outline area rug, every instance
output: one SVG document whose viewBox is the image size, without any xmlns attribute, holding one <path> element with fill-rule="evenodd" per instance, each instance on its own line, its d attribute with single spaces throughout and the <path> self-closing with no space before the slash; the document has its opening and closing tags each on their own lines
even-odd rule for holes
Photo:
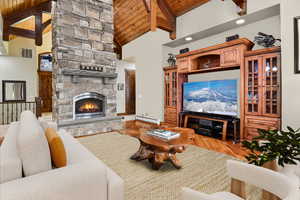
<svg viewBox="0 0 300 200">
<path fill-rule="evenodd" d="M 158 171 L 151 170 L 151 166 L 147 161 L 139 162 L 129 160 L 130 156 L 136 152 L 139 146 L 139 141 L 135 138 L 117 133 L 106 133 L 106 134 L 91 136 L 78 139 L 82 144 L 114 171 L 125 181 L 125 200 L 181 200 L 181 187 L 188 187 L 195 190 L 207 193 L 211 193 L 223 191 L 229 191 L 230 187 L 230 179 L 227 174 L 226 169 L 226 160 L 235 158 L 223 154 L 211 151 L 194 146 L 189 146 L 186 152 L 177 155 L 182 163 L 183 168 L 179 170 L 175 169 L 170 163 L 165 165 Z M 256 188 L 247 186 L 248 200 L 260 200 L 260 191 Z"/>
</svg>

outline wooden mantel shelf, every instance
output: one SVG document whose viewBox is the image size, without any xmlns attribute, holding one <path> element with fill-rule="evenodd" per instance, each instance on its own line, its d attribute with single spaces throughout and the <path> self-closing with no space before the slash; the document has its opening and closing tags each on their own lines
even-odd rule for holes
<svg viewBox="0 0 300 200">
<path fill-rule="evenodd" d="M 78 77 L 85 77 L 100 78 L 104 78 L 104 82 L 107 82 L 107 79 L 113 79 L 117 78 L 118 74 L 116 73 L 109 73 L 105 72 L 91 71 L 86 70 L 72 69 L 65 69 L 62 71 L 63 75 L 70 76 L 72 76 L 72 82 L 75 83 L 79 83 Z"/>
</svg>

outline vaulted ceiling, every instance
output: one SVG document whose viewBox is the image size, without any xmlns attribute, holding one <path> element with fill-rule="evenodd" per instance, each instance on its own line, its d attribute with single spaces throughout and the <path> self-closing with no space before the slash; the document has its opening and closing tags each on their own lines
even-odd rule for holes
<svg viewBox="0 0 300 200">
<path fill-rule="evenodd" d="M 176 17 L 183 15 L 191 10 L 204 4 L 211 0 L 114 0 L 115 42 L 118 46 L 122 46 L 130 42 L 149 31 L 154 31 L 158 28 L 170 32 L 170 39 L 176 39 Z M 50 0 L 0 0 L 0 11 L 3 17 L 11 16 L 34 7 Z M 25 18 L 13 26 L 18 28 L 27 29 L 34 32 L 35 26 L 34 16 L 30 18 Z M 246 10 L 246 0 L 233 0 L 238 6 Z M 48 14 L 43 14 L 43 22 L 49 20 L 51 16 Z M 43 29 L 44 33 L 51 29 L 48 25 L 47 29 Z M 239 14 L 245 14 L 244 12 Z"/>
</svg>

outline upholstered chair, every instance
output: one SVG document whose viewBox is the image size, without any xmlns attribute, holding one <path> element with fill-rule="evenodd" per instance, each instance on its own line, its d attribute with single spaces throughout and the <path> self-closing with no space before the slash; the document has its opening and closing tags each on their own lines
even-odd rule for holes
<svg viewBox="0 0 300 200">
<path fill-rule="evenodd" d="M 231 192 L 221 192 L 215 193 L 210 195 L 198 192 L 187 188 L 183 188 L 182 195 L 182 199 L 185 200 L 241 200 L 246 199 L 245 191 L 244 182 L 258 187 L 267 191 L 277 196 L 283 200 L 296 200 L 300 199 L 299 189 L 296 183 L 292 181 L 286 176 L 280 173 L 264 168 L 237 161 L 229 160 L 227 163 L 227 168 L 229 176 L 232 178 Z"/>
</svg>

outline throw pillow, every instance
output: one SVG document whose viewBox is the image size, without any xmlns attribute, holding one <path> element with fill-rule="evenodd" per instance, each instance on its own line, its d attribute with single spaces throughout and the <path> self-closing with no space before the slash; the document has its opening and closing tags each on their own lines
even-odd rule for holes
<svg viewBox="0 0 300 200">
<path fill-rule="evenodd" d="M 67 162 L 66 153 L 64 145 L 62 140 L 53 128 L 47 128 L 45 134 L 49 145 L 51 156 L 52 162 L 55 167 L 58 168 L 66 166 Z"/>
<path fill-rule="evenodd" d="M 24 175 L 29 176 L 50 170 L 52 169 L 51 161 L 50 152 L 47 140 L 43 130 L 38 121 L 36 117 L 32 112 L 28 111 L 24 111 L 21 115 L 20 120 L 20 131 L 18 136 L 18 140 L 19 154 L 21 158 L 23 166 Z"/>
<path fill-rule="evenodd" d="M 3 142 L 4 138 L 3 136 L 2 136 L 0 136 L 0 147 Z"/>
<path fill-rule="evenodd" d="M 19 123 L 12 123 L 9 127 L 4 140 L 0 148 L 0 183 L 3 183 L 17 179 L 22 177 L 22 163 L 20 158 L 18 154 L 17 143 L 17 138 L 19 131 Z"/>
</svg>

